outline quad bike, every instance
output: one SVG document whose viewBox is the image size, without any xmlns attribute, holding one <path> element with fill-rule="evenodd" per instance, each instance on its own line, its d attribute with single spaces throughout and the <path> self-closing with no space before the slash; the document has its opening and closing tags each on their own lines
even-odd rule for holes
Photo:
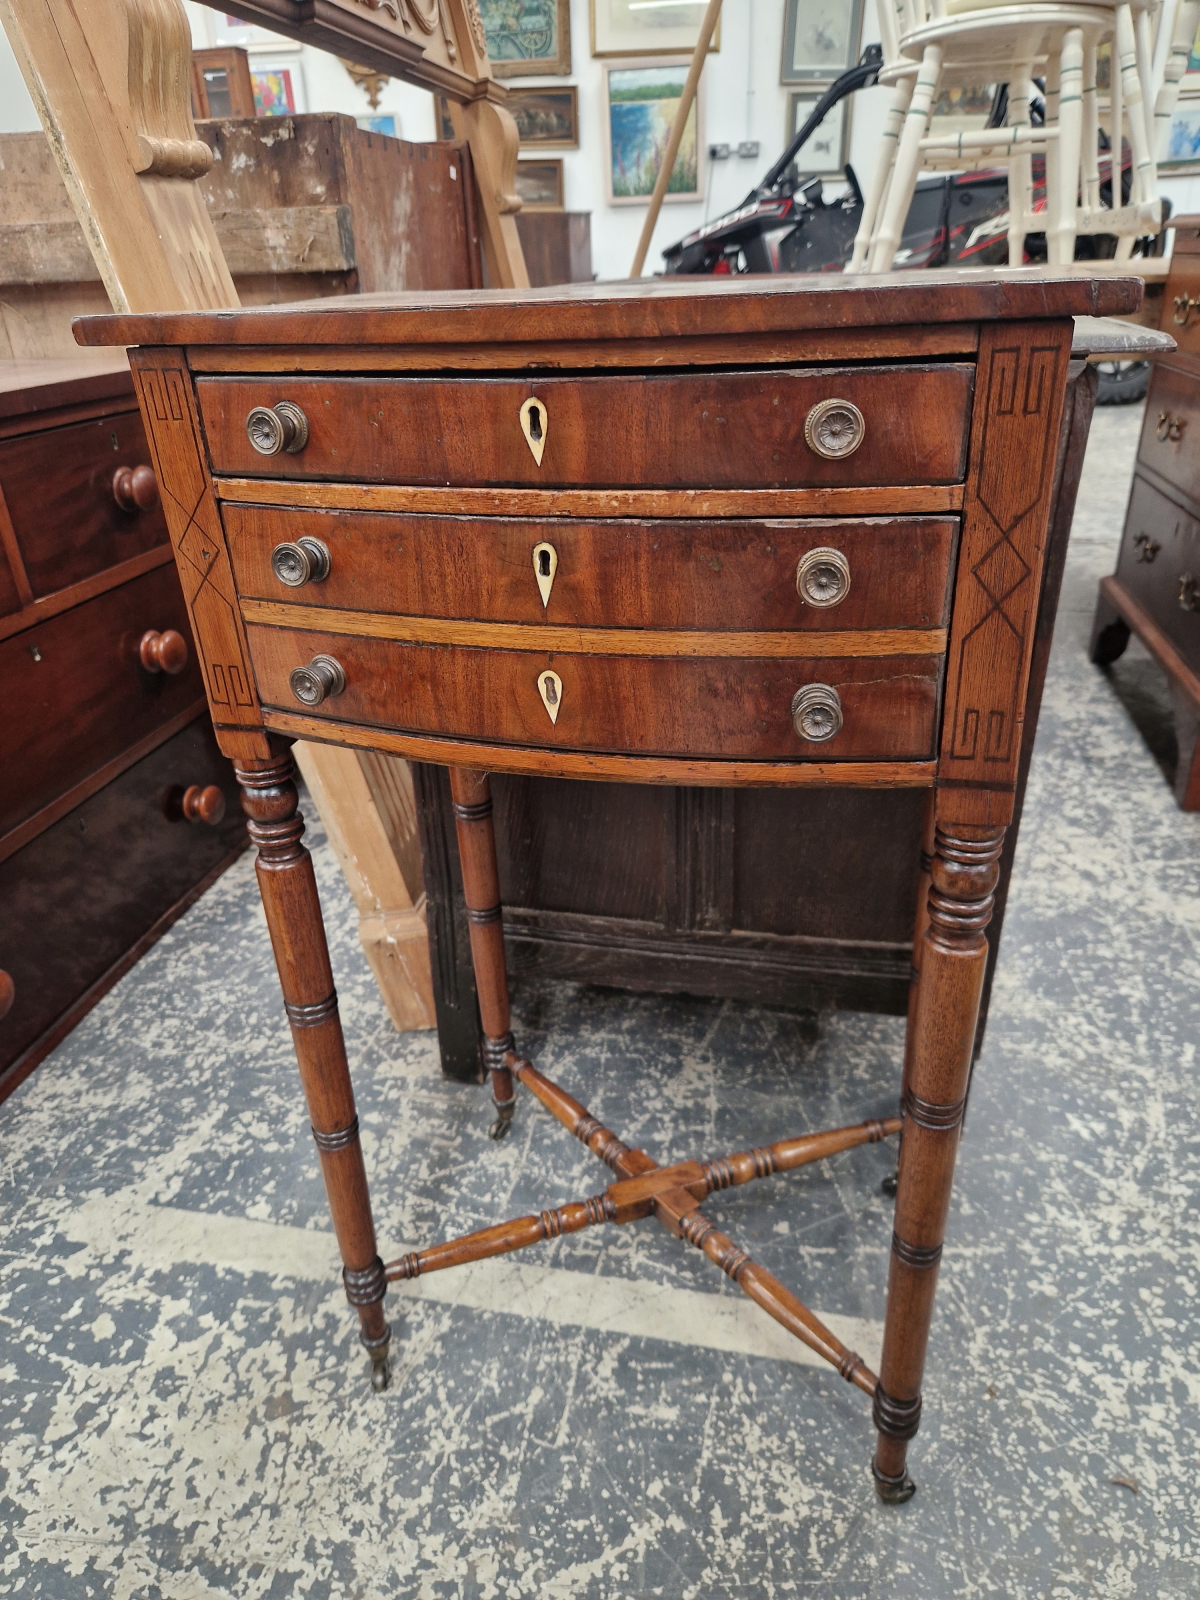
<svg viewBox="0 0 1200 1600">
<path fill-rule="evenodd" d="M 863 208 L 863 194 L 852 166 L 845 167 L 846 193 L 827 201 L 820 177 L 801 178 L 795 162 L 799 152 L 833 107 L 846 96 L 875 83 L 882 62 L 879 45 L 871 45 L 857 64 L 832 83 L 778 160 L 739 206 L 663 250 L 666 275 L 839 272 L 849 263 Z M 895 270 L 960 266 L 1007 266 L 1008 193 L 1006 173 L 1003 169 L 919 178 L 895 258 Z M 1142 361 L 1098 363 L 1099 404 L 1123 404 L 1143 399 L 1149 383 L 1150 363 Z M 1117 244 L 1112 235 L 1091 235 L 1076 239 L 1076 260 L 1112 258 Z M 1101 204 L 1112 204 L 1112 158 L 1103 132 L 1099 157 Z M 997 86 L 986 126 L 1003 126 L 1007 105 L 1007 85 Z M 1034 210 L 1045 208 L 1044 157 L 1033 157 Z M 1026 236 L 1025 262 L 1046 261 L 1045 233 Z M 1133 161 L 1124 143 L 1121 154 L 1121 203 L 1129 201 Z M 1137 242 L 1141 255 L 1160 254 L 1163 236 Z M 1041 102 L 1034 102 L 1033 121 L 1041 121 Z"/>
</svg>

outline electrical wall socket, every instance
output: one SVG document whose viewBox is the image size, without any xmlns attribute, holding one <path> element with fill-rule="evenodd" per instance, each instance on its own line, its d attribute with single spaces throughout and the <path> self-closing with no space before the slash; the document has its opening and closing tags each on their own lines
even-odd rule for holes
<svg viewBox="0 0 1200 1600">
<path fill-rule="evenodd" d="M 737 147 L 737 157 L 745 159 L 758 159 L 760 152 L 760 143 L 756 141 L 741 141 Z"/>
<path fill-rule="evenodd" d="M 731 152 L 731 146 L 727 143 L 716 143 L 708 145 L 708 153 L 710 160 L 716 161 L 729 159 Z"/>
</svg>

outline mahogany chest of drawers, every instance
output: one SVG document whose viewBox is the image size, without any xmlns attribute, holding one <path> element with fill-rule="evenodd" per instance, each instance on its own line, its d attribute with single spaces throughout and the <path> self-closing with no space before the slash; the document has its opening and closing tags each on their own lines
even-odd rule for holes
<svg viewBox="0 0 1200 1600">
<path fill-rule="evenodd" d="M 242 830 L 228 763 L 220 756 L 208 726 L 203 684 L 127 363 L 92 360 L 0 362 L 0 674 L 6 711 L 0 729 L 0 967 L 10 978 L 12 1005 L 0 1023 L 0 1097 L 12 1089 L 194 892 L 239 850 Z M 216 826 L 189 826 L 182 798 L 191 789 L 188 812 L 214 820 L 223 796 L 230 802 Z"/>
<path fill-rule="evenodd" d="M 1180 217 L 1175 223 L 1175 242 L 1164 301 L 1162 329 L 1176 339 L 1176 350 L 1155 360 L 1116 573 L 1101 582 L 1091 649 L 1092 659 L 1105 665 L 1120 657 L 1133 631 L 1166 674 L 1171 687 L 1178 746 L 1175 793 L 1182 810 L 1200 810 L 1200 429 L 1200 217 Z"/>
<path fill-rule="evenodd" d="M 380 1389 L 388 1384 L 387 1285 L 589 1227 L 655 1215 L 873 1400 L 876 1488 L 888 1502 L 910 1496 L 905 1452 L 919 1425 L 926 1345 L 997 897 L 1002 899 L 1095 378 L 1072 359 L 1073 315 L 1135 310 L 1139 282 L 1024 273 L 910 273 L 864 279 L 674 280 L 525 292 L 388 296 L 269 310 L 84 319 L 80 338 L 128 346 L 219 741 L 238 771 L 285 1003 L 352 1302 Z M 905 860 L 917 878 L 907 1047 L 897 1074 L 903 1116 L 666 1169 L 622 1141 L 518 1053 L 511 1028 L 489 773 L 794 794 L 816 825 L 870 793 L 898 825 L 819 839 L 803 912 L 818 919 L 850 872 L 865 886 L 864 935 L 880 920 L 869 893 L 873 863 Z M 448 767 L 486 1062 L 503 1137 L 522 1084 L 617 1175 L 605 1192 L 382 1263 L 376 1244 L 348 1065 L 287 745 L 294 737 L 378 750 Z M 902 1131 L 884 1343 L 878 1376 L 697 1209 L 708 1193 Z M 769 872 L 780 840 L 745 829 L 740 838 Z"/>
</svg>

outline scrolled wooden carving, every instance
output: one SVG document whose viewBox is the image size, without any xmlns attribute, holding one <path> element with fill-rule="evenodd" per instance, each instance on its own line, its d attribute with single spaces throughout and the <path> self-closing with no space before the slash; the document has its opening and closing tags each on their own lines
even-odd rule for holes
<svg viewBox="0 0 1200 1600">
<path fill-rule="evenodd" d="M 213 155 L 208 145 L 197 137 L 190 110 L 191 30 L 179 0 L 124 0 L 128 34 L 128 94 L 133 136 L 136 144 L 135 170 L 169 178 L 196 179 L 211 170 Z"/>
</svg>

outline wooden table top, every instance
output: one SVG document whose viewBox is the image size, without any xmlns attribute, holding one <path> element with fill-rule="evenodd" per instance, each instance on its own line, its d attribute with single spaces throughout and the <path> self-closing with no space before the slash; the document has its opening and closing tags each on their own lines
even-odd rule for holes
<svg viewBox="0 0 1200 1600">
<path fill-rule="evenodd" d="M 81 317 L 72 326 L 82 345 L 305 345 L 511 343 L 735 335 L 1080 316 L 1119 316 L 1137 310 L 1144 290 L 1137 276 L 1096 278 L 1081 264 L 1073 269 L 934 270 L 863 276 L 824 274 L 788 276 L 688 277 L 567 285 L 531 290 L 428 291 L 331 298 L 271 307 Z"/>
</svg>

